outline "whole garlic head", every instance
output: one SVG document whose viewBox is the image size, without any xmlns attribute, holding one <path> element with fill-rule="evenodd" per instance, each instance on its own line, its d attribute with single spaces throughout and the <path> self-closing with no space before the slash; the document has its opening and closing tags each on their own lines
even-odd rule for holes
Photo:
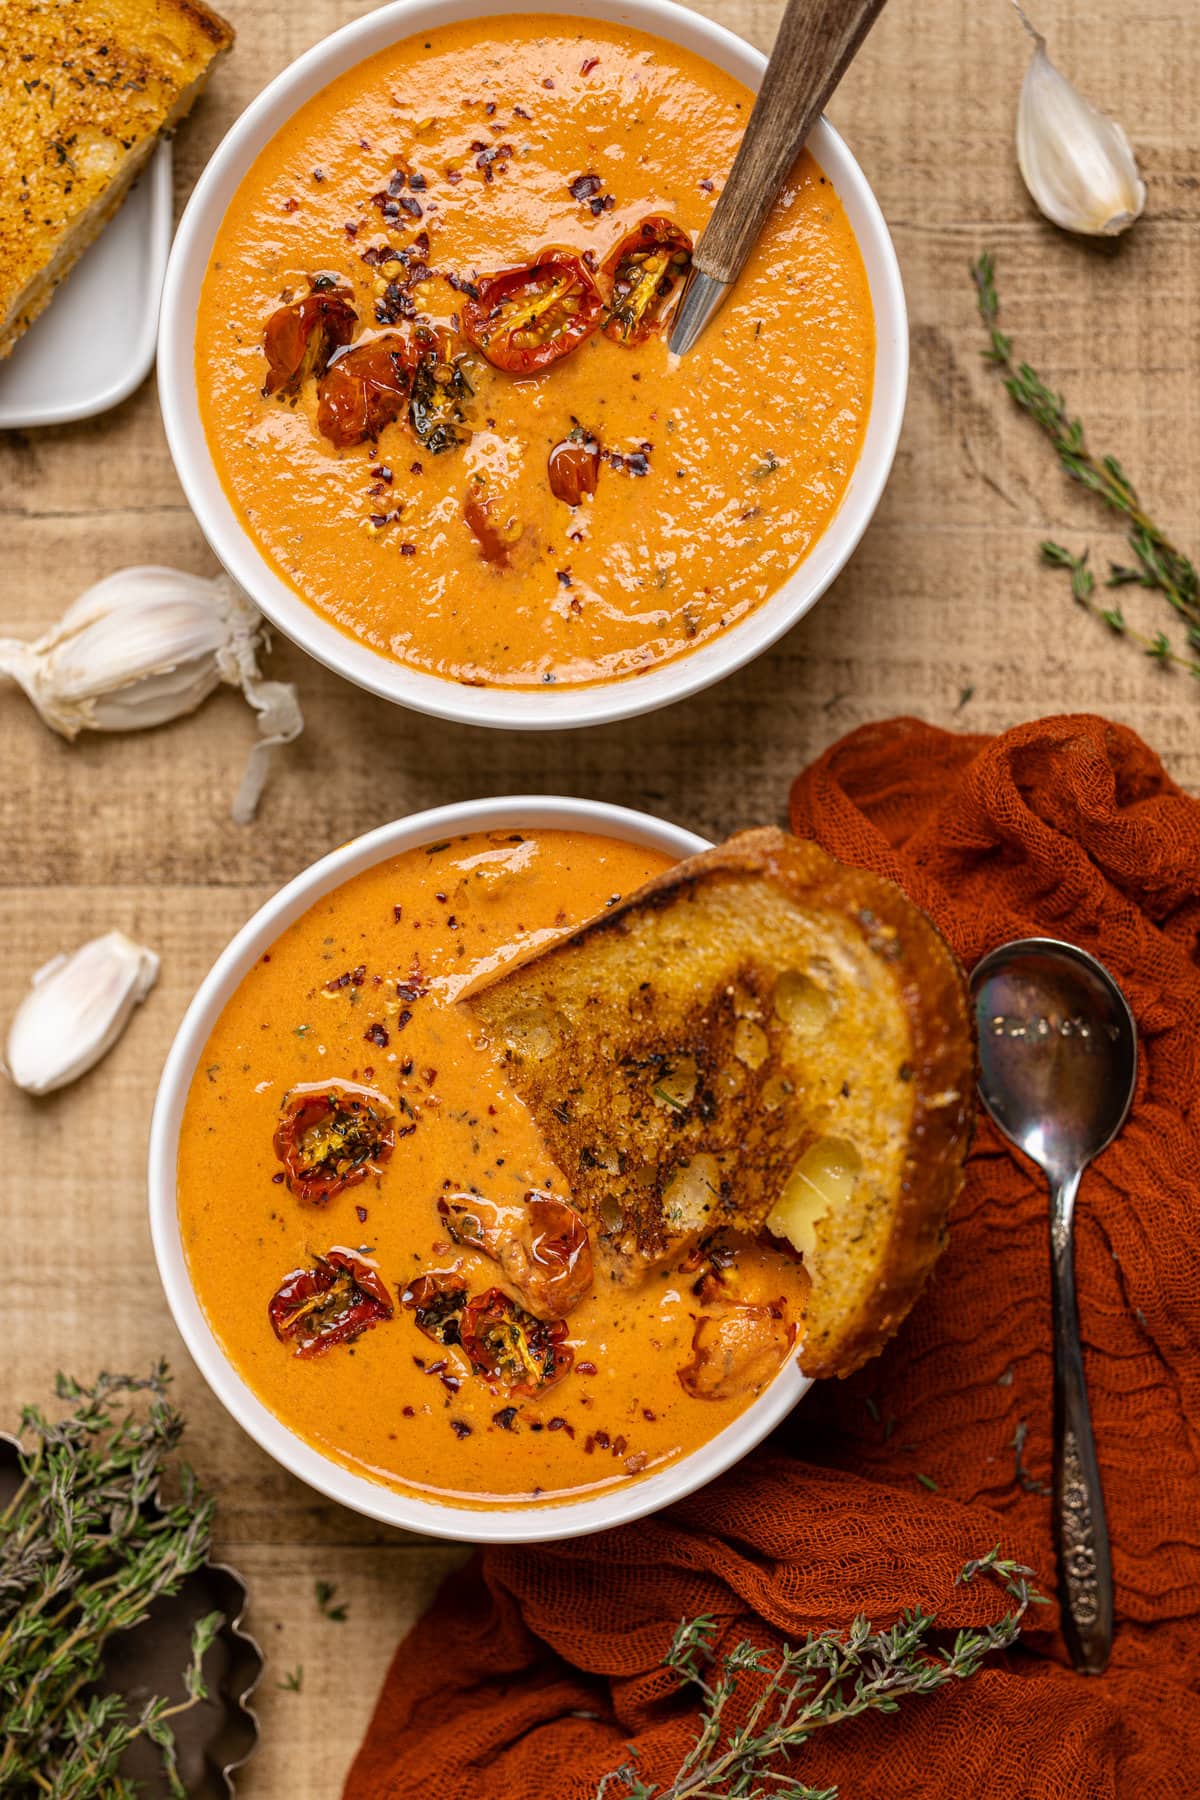
<svg viewBox="0 0 1200 1800">
<path fill-rule="evenodd" d="M 1123 128 L 1093 107 L 1051 62 L 1044 41 L 1018 7 L 1022 20 L 1036 44 L 1020 93 L 1016 137 L 1019 168 L 1032 198 L 1044 216 L 1064 230 L 1083 235 L 1114 236 L 1126 230 L 1142 212 L 1147 194 Z"/>
<path fill-rule="evenodd" d="M 15 1085 L 34 1095 L 44 1095 L 77 1079 L 105 1055 L 122 1033 L 135 1006 L 145 998 L 157 978 L 160 958 L 116 929 L 46 963 L 36 974 L 10 1025 L 3 1068 Z"/>
</svg>

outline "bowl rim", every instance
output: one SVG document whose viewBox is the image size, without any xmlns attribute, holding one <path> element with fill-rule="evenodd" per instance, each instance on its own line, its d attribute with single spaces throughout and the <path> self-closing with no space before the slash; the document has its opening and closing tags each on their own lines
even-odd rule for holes
<svg viewBox="0 0 1200 1800">
<path fill-rule="evenodd" d="M 269 898 L 228 942 L 193 996 L 168 1053 L 154 1104 L 148 1152 L 148 1192 L 150 1229 L 159 1275 L 176 1326 L 202 1377 L 231 1416 L 276 1462 L 317 1491 L 367 1517 L 433 1537 L 472 1542 L 532 1543 L 556 1540 L 629 1523 L 690 1494 L 744 1457 L 782 1420 L 811 1385 L 791 1356 L 761 1395 L 714 1437 L 656 1473 L 581 1500 L 534 1506 L 460 1506 L 387 1487 L 338 1463 L 294 1432 L 267 1407 L 227 1358 L 201 1306 L 188 1273 L 176 1204 L 176 1160 L 179 1131 L 191 1080 L 214 1022 L 245 974 L 284 929 L 328 892 L 388 857 L 448 835 L 492 829 L 562 829 L 607 835 L 683 858 L 709 846 L 701 836 L 648 814 L 600 802 L 542 794 L 450 803 L 385 824 L 335 849 L 305 869 Z"/>
<path fill-rule="evenodd" d="M 545 730 L 586 727 L 639 715 L 686 698 L 722 679 L 764 652 L 808 612 L 848 562 L 876 511 L 893 463 L 905 412 L 909 353 L 906 305 L 899 264 L 882 212 L 867 179 L 840 134 L 822 117 L 808 145 L 832 182 L 851 222 L 867 272 L 875 318 L 876 354 L 871 404 L 862 450 L 839 508 L 804 560 L 753 612 L 706 645 L 641 673 L 587 686 L 526 688 L 474 687 L 407 667 L 351 637 L 312 607 L 274 571 L 239 521 L 215 470 L 198 412 L 194 362 L 196 300 L 213 241 L 233 193 L 259 151 L 306 100 L 342 72 L 390 44 L 431 26 L 500 16 L 542 14 L 629 24 L 696 53 L 758 90 L 766 56 L 728 29 L 671 0 L 530 0 L 521 9 L 497 0 L 392 0 L 325 37 L 280 72 L 234 121 L 200 175 L 178 226 L 163 286 L 158 355 L 159 402 L 170 452 L 187 500 L 213 552 L 269 620 L 304 651 L 357 686 L 407 708 L 457 723 L 503 729 Z"/>
</svg>

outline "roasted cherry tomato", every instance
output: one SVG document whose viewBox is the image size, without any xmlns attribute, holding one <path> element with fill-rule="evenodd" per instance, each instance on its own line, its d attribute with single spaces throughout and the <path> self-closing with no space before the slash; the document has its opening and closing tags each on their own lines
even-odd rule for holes
<svg viewBox="0 0 1200 1800">
<path fill-rule="evenodd" d="M 493 366 L 515 375 L 532 374 L 555 363 L 592 335 L 603 319 L 603 300 L 589 272 L 574 253 L 558 249 L 546 251 L 535 263 L 478 278 L 477 295 L 467 298 L 461 314 L 463 332 Z"/>
<path fill-rule="evenodd" d="M 477 478 L 472 483 L 463 501 L 463 517 L 479 546 L 480 554 L 485 561 L 500 567 L 507 567 L 514 546 L 523 533 L 519 520 L 513 519 L 502 525 L 494 512 L 496 502 L 483 478 Z"/>
<path fill-rule="evenodd" d="M 315 291 L 277 310 L 268 321 L 263 342 L 269 371 L 262 392 L 268 396 L 279 393 L 295 398 L 306 376 L 323 374 L 335 350 L 351 342 L 358 320 L 348 293 L 334 288 Z"/>
<path fill-rule="evenodd" d="M 273 1330 L 281 1342 L 294 1343 L 297 1357 L 310 1358 L 323 1354 L 336 1344 L 350 1342 L 367 1329 L 393 1316 L 393 1302 L 375 1266 L 349 1250 L 333 1247 L 324 1255 L 315 1255 L 313 1267 L 291 1271 L 272 1298 L 267 1309 Z"/>
<path fill-rule="evenodd" d="M 637 345 L 662 327 L 691 263 L 693 247 L 690 237 L 667 217 L 655 215 L 643 220 L 614 250 L 602 268 L 612 284 L 604 335 L 626 345 Z"/>
<path fill-rule="evenodd" d="M 677 1371 L 685 1391 L 694 1398 L 720 1400 L 738 1398 L 761 1389 L 776 1374 L 795 1338 L 795 1327 L 787 1321 L 784 1303 L 781 1299 L 765 1304 L 730 1305 L 720 1311 L 702 1314 L 695 1323 L 691 1360 Z"/>
<path fill-rule="evenodd" d="M 338 1082 L 293 1091 L 287 1100 L 274 1137 L 275 1153 L 284 1166 L 287 1187 L 303 1202 L 320 1203 L 375 1173 L 391 1154 L 394 1144 L 394 1122 L 386 1101 L 372 1090 Z"/>
<path fill-rule="evenodd" d="M 435 455 L 458 448 L 472 436 L 466 421 L 466 405 L 473 393 L 462 355 L 455 352 L 455 341 L 451 333 L 443 328 L 418 325 L 413 332 L 413 360 L 409 423 L 413 434 L 425 450 Z"/>
<path fill-rule="evenodd" d="M 457 1345 L 460 1341 L 460 1318 L 467 1300 L 467 1288 L 461 1276 L 451 1272 L 437 1271 L 414 1278 L 401 1295 L 401 1303 L 414 1312 L 416 1325 L 426 1335 L 441 1345 Z"/>
<path fill-rule="evenodd" d="M 468 1194 L 444 1197 L 438 1206 L 453 1240 L 483 1252 L 499 1265 L 507 1281 L 516 1288 L 527 1307 L 539 1317 L 552 1320 L 565 1317 L 593 1285 L 593 1263 L 587 1226 L 574 1207 L 552 1195 L 531 1190 L 519 1205 L 503 1205 L 480 1196 Z"/>
<path fill-rule="evenodd" d="M 531 1395 L 550 1387 L 568 1373 L 573 1363 L 573 1350 L 562 1341 L 568 1331 L 564 1320 L 548 1324 L 527 1313 L 499 1288 L 493 1288 L 467 1302 L 460 1321 L 460 1342 L 475 1370 L 491 1381 L 518 1395 Z"/>
<path fill-rule="evenodd" d="M 412 340 L 398 332 L 389 332 L 345 351 L 330 363 L 318 385 L 318 430 L 337 447 L 343 448 L 377 440 L 384 428 L 401 417 L 410 397 L 414 358 Z"/>
<path fill-rule="evenodd" d="M 568 437 L 554 445 L 548 456 L 548 474 L 550 488 L 555 497 L 572 507 L 578 506 L 585 495 L 594 494 L 597 486 L 600 460 L 600 444 L 588 434 L 581 431 L 573 431 Z"/>
</svg>

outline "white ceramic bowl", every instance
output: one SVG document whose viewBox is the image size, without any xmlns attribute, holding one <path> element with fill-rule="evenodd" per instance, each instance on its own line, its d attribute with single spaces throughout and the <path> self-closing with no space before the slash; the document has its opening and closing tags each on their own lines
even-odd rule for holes
<svg viewBox="0 0 1200 1800">
<path fill-rule="evenodd" d="M 177 1142 L 184 1108 L 195 1067 L 221 1010 L 260 955 L 317 900 L 353 876 L 402 851 L 460 833 L 492 829 L 563 828 L 609 835 L 682 858 L 708 846 L 696 835 L 646 815 L 597 802 L 529 796 L 462 803 L 426 811 L 375 830 L 330 853 L 295 878 L 257 912 L 222 953 L 190 1005 L 169 1053 L 155 1103 L 149 1149 L 150 1224 L 159 1271 L 174 1319 L 201 1373 L 234 1418 L 279 1463 L 323 1494 L 367 1516 L 433 1536 L 483 1542 L 538 1542 L 608 1528 L 653 1512 L 713 1479 L 750 1451 L 785 1416 L 810 1385 L 792 1358 L 742 1415 L 697 1450 L 662 1471 L 599 1496 L 553 1506 L 465 1508 L 390 1490 L 327 1458 L 284 1425 L 256 1396 L 229 1362 L 206 1319 L 191 1284 L 180 1233 L 176 1201 Z"/>
<path fill-rule="evenodd" d="M 344 71 L 386 46 L 426 28 L 513 10 L 481 0 L 396 0 L 343 27 L 302 56 L 271 83 L 231 128 L 198 181 L 177 232 L 164 287 L 158 357 L 159 395 L 169 446 L 189 503 L 216 555 L 268 618 L 307 652 L 364 689 L 428 714 L 471 724 L 518 729 L 557 728 L 593 725 L 653 710 L 709 686 L 764 651 L 809 610 L 849 560 L 875 510 L 890 470 L 902 422 L 908 371 L 907 319 L 901 276 L 886 224 L 866 179 L 839 134 L 822 119 L 808 142 L 842 201 L 864 257 L 875 315 L 877 351 L 871 410 L 862 453 L 840 508 L 808 557 L 783 586 L 750 616 L 701 649 L 642 674 L 590 687 L 515 691 L 462 685 L 399 665 L 338 630 L 273 571 L 236 517 L 211 460 L 198 410 L 194 366 L 194 335 L 199 293 L 217 230 L 234 192 L 260 150 L 302 104 Z M 524 14 L 553 12 L 628 24 L 690 49 L 757 91 L 766 62 L 761 53 L 724 28 L 668 0 L 528 0 Z"/>
</svg>

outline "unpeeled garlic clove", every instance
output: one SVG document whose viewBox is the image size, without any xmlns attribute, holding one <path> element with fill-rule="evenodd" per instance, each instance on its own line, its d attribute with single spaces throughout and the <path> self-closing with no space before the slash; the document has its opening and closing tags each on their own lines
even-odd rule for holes
<svg viewBox="0 0 1200 1800">
<path fill-rule="evenodd" d="M 147 996 L 157 977 L 160 959 L 116 929 L 50 961 L 33 975 L 31 986 L 10 1023 L 3 1068 L 15 1085 L 34 1095 L 44 1095 L 77 1079 L 105 1055 L 122 1033 L 135 1006 Z"/>
<path fill-rule="evenodd" d="M 1034 40 L 1034 51 L 1021 88 L 1017 124 L 1017 153 L 1020 170 L 1032 198 L 1043 215 L 1064 230 L 1083 235 L 1116 236 L 1128 228 L 1143 211 L 1146 193 L 1131 146 L 1120 126 L 1092 106 L 1050 61 L 1043 37 L 1034 28 L 1019 5 L 1015 5 L 1023 24 Z"/>
<path fill-rule="evenodd" d="M 70 741 L 82 730 L 123 731 L 157 726 L 192 711 L 222 683 L 239 687 L 258 715 L 259 741 L 252 753 L 232 811 L 237 823 L 252 819 L 264 783 L 271 749 L 299 736 L 303 723 L 294 686 L 261 678 L 256 657 L 267 641 L 264 623 L 256 608 L 224 574 L 210 580 L 161 566 L 140 566 L 119 570 L 87 590 L 48 633 L 33 643 L 0 639 L 0 672 L 19 684 L 46 723 Z"/>
</svg>

